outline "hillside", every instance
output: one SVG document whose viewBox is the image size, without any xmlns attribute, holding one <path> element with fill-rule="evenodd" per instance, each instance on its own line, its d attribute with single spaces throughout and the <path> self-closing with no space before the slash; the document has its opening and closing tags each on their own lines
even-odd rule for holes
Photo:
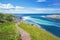
<svg viewBox="0 0 60 40">
<path fill-rule="evenodd" d="M 15 23 L 13 19 L 13 16 L 8 14 L 0 14 L 0 40 L 20 40 L 18 31 L 15 26 Z"/>
<path fill-rule="evenodd" d="M 31 38 L 31 40 L 60 40 L 59 38 L 46 31 L 41 28 L 39 28 L 36 26 L 23 22 L 22 22 L 19 24 L 20 28 L 21 28 L 28 32 L 30 34 Z"/>
<path fill-rule="evenodd" d="M 20 39 L 19 36 L 17 29 L 15 28 L 14 23 L 4 23 L 0 25 L 0 40 L 19 40 Z"/>
</svg>

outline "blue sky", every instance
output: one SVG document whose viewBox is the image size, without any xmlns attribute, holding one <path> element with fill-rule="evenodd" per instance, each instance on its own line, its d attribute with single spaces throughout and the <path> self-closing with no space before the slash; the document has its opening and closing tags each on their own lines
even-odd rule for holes
<svg viewBox="0 0 60 40">
<path fill-rule="evenodd" d="M 0 0 L 0 12 L 7 13 L 60 13 L 60 0 Z"/>
</svg>

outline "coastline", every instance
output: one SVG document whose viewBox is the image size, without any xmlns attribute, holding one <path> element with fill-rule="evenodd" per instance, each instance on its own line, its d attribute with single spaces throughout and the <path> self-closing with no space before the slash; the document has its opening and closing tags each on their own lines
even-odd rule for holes
<svg viewBox="0 0 60 40">
<path fill-rule="evenodd" d="M 40 28 L 42 27 L 36 23 L 29 22 L 25 21 L 22 22 L 27 23 L 33 26 L 36 26 Z"/>
<path fill-rule="evenodd" d="M 24 30 L 27 31 L 28 33 L 32 34 L 31 37 L 33 35 L 34 37 L 36 37 L 36 35 L 39 35 L 41 33 L 42 36 L 42 33 L 43 33 L 43 35 L 46 34 L 46 37 L 47 37 L 47 35 L 51 35 L 51 37 L 53 37 L 52 40 L 53 38 L 58 38 L 59 39 L 59 37 L 56 36 L 51 33 L 43 29 L 43 28 L 40 28 L 36 26 L 31 25 L 32 23 L 31 22 L 22 22 L 20 23 L 20 27 L 23 28 Z M 41 37 L 41 36 L 38 36 L 38 37 Z M 33 34 L 35 34 L 35 36 Z M 39 32 L 37 33 L 37 32 Z M 30 24 L 30 25 L 29 25 Z M 43 32 L 44 32 L 44 33 Z M 47 34 L 46 33 L 47 33 Z M 32 37 L 33 38 L 33 37 Z M 39 39 L 40 39 L 40 38 Z"/>
<path fill-rule="evenodd" d="M 23 21 L 22 22 L 29 24 L 33 26 L 36 26 L 37 28 L 41 28 L 41 30 L 45 31 L 52 35 L 56 37 L 55 35 L 43 28 L 41 27 L 43 26 L 41 26 L 36 23 L 29 22 Z M 58 35 L 57 37 L 59 38 Z"/>
</svg>

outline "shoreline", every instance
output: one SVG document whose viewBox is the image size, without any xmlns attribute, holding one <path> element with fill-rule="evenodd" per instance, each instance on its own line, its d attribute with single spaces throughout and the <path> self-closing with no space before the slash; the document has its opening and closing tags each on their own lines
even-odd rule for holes
<svg viewBox="0 0 60 40">
<path fill-rule="evenodd" d="M 35 26 L 39 28 L 42 28 L 41 30 L 45 31 L 51 34 L 56 37 L 55 35 L 43 28 L 42 28 L 42 26 L 38 25 L 37 23 L 27 22 L 26 21 L 21 21 L 28 24 L 32 25 L 32 26 Z M 58 38 L 60 38 L 57 36 Z M 33 24 L 33 25 L 32 24 Z"/>
<path fill-rule="evenodd" d="M 29 22 L 25 21 L 22 22 L 27 23 L 31 25 L 36 26 L 40 28 L 42 27 L 36 23 Z"/>
<path fill-rule="evenodd" d="M 30 22 L 25 22 L 25 21 L 22 21 L 22 26 L 21 27 L 25 29 L 26 28 L 26 30 L 31 30 L 31 29 L 29 29 L 30 28 L 32 27 L 32 28 L 39 28 L 37 30 L 39 29 L 45 32 L 48 33 L 51 35 L 57 38 L 60 38 L 51 33 L 49 31 L 47 31 L 42 28 L 40 28 L 37 26 L 34 25 L 33 26 L 31 24 L 35 24 Z M 27 26 L 28 25 L 30 24 L 31 26 Z M 25 26 L 23 26 L 25 24 Z M 39 32 L 40 33 L 40 31 Z M 26 24 L 25 23 L 26 23 Z M 26 26 L 27 26 L 27 27 Z M 28 28 L 28 29 L 27 29 Z"/>
<path fill-rule="evenodd" d="M 42 30 L 46 31 L 50 33 L 50 32 L 43 28 L 39 25 L 36 23 L 29 22 L 25 21 L 21 21 L 23 22 L 31 25 L 34 26 L 39 27 L 37 28 L 42 28 Z"/>
</svg>

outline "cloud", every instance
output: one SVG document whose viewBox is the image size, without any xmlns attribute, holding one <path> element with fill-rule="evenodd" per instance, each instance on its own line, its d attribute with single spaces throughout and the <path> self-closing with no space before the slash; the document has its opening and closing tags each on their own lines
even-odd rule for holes
<svg viewBox="0 0 60 40">
<path fill-rule="evenodd" d="M 0 3 L 0 12 L 7 13 L 60 13 L 60 8 L 37 8 L 31 7 L 33 8 L 28 8 L 20 6 L 15 6 L 9 3 L 8 4 L 4 4 Z"/>
<path fill-rule="evenodd" d="M 25 7 L 17 6 L 14 8 L 23 8 Z"/>
<path fill-rule="evenodd" d="M 37 10 L 38 12 L 45 13 L 60 13 L 60 8 L 36 8 L 38 9 L 34 9 Z"/>
<path fill-rule="evenodd" d="M 8 4 L 4 4 L 0 3 L 0 8 L 6 9 L 17 8 L 25 8 L 20 6 L 15 6 L 9 3 Z"/>
<path fill-rule="evenodd" d="M 35 2 L 46 2 L 46 0 L 38 0 Z"/>
<path fill-rule="evenodd" d="M 4 4 L 0 3 L 0 8 L 8 9 L 13 8 L 15 7 L 9 3 L 8 4 Z"/>
</svg>

